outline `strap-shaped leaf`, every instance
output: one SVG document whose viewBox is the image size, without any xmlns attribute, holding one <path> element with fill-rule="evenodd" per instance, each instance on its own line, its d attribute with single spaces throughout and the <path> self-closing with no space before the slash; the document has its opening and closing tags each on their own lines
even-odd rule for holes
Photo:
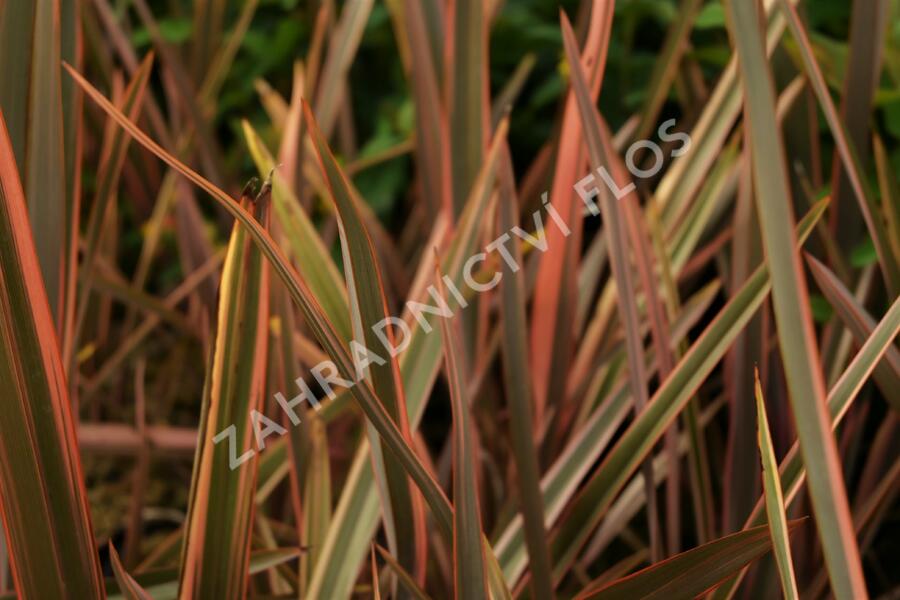
<svg viewBox="0 0 900 600">
<path fill-rule="evenodd" d="M 755 394 L 758 418 L 758 439 L 762 463 L 763 484 L 766 501 L 766 510 L 776 563 L 781 577 L 782 589 L 786 600 L 795 600 L 799 597 L 790 550 L 789 534 L 784 502 L 774 449 L 768 423 L 762 389 L 757 369 L 755 373 Z"/>
<path fill-rule="evenodd" d="M 67 174 L 65 158 L 65 136 L 61 74 L 59 63 L 62 57 L 62 26 L 59 0 L 36 0 L 31 2 L 5 2 L 0 8 L 0 107 L 5 113 L 22 183 L 26 194 L 29 217 L 34 235 L 34 242 L 52 314 L 59 330 L 64 311 L 66 258 L 70 254 L 65 246 L 70 234 L 71 198 L 67 197 Z"/>
<path fill-rule="evenodd" d="M 265 443 L 265 438 L 253 440 L 253 433 L 266 430 L 258 419 L 263 407 L 269 309 L 268 267 L 257 245 L 252 242 L 246 228 L 236 223 L 229 242 L 220 285 L 216 332 L 205 383 L 202 412 L 181 567 L 180 598 L 206 597 L 237 598 L 246 594 L 257 469 L 256 449 Z M 254 221 L 262 228 L 268 227 L 269 201 L 267 190 L 257 200 L 246 193 L 241 200 L 241 209 L 252 212 Z"/>
<path fill-rule="evenodd" d="M 418 600 L 430 600 L 428 595 L 423 591 L 412 576 L 402 568 L 393 556 L 386 550 L 380 546 L 376 545 L 375 547 L 390 569 L 393 570 L 398 577 L 400 583 L 412 597 Z"/>
<path fill-rule="evenodd" d="M 375 249 L 345 175 L 335 159 L 308 106 L 304 103 L 304 116 L 322 172 L 337 210 L 345 276 L 350 297 L 351 319 L 354 339 L 351 344 L 362 348 L 356 358 L 357 369 L 354 380 L 367 380 L 408 444 L 412 446 L 407 407 L 398 362 L 392 348 L 397 347 L 393 324 L 382 331 L 376 328 L 385 323 L 389 314 Z M 403 567 L 412 572 L 424 573 L 426 545 L 424 514 L 418 500 L 413 497 L 407 474 L 393 456 L 386 454 L 376 433 L 371 430 L 370 443 L 380 445 L 375 457 L 376 475 L 387 495 L 383 500 L 382 509 L 389 541 Z M 384 343 L 378 336 L 380 331 L 391 348 L 385 348 Z"/>
<path fill-rule="evenodd" d="M 368 550 L 368 542 L 376 526 L 378 500 L 374 477 L 367 456 L 370 447 L 366 444 L 357 451 L 354 462 L 363 461 L 359 469 L 354 468 L 345 483 L 337 510 L 360 508 L 357 520 L 335 518 L 327 537 L 320 566 L 313 575 L 310 591 L 320 595 L 343 597 L 349 594 L 349 583 Z M 461 285 L 463 261 L 475 251 L 482 217 L 488 210 L 501 148 L 505 145 L 508 120 L 503 120 L 498 127 L 479 176 L 451 239 L 441 268 L 457 285 Z M 416 326 L 408 347 L 400 357 L 400 364 L 406 396 L 411 430 L 415 431 L 423 416 L 441 361 L 441 336 L 428 334 L 422 326 Z M 327 414 L 329 404 L 325 406 L 321 414 Z M 406 322 L 416 325 L 411 316 Z M 411 300 L 422 300 L 415 295 Z"/>
<path fill-rule="evenodd" d="M 522 514 L 534 597 L 552 598 L 553 592 L 547 535 L 544 525 L 544 504 L 540 488 L 540 472 L 537 450 L 533 435 L 534 429 L 532 416 L 534 408 L 531 381 L 525 374 L 529 372 L 527 335 L 525 278 L 521 269 L 515 271 L 505 262 L 500 287 L 503 372 L 507 400 L 510 410 L 510 431 L 513 448 L 513 460 L 516 466 L 517 486 Z M 500 190 L 497 211 L 498 228 L 500 232 L 510 231 L 517 223 L 517 199 L 511 159 L 507 149 L 500 172 Z M 513 243 L 511 251 L 515 264 L 523 264 L 521 247 Z"/>
<path fill-rule="evenodd" d="M 546 229 L 546 250 L 539 260 L 535 284 L 530 333 L 529 375 L 533 383 L 536 431 L 543 428 L 548 402 L 556 390 L 566 388 L 574 339 L 573 328 L 561 325 L 573 319 L 576 309 L 576 278 L 582 234 L 583 206 L 572 190 L 583 176 L 582 170 L 585 162 L 584 131 L 574 90 L 570 90 L 566 95 L 555 156 L 549 200 L 564 220 L 571 233 L 554 226 Z M 614 1 L 592 0 L 590 23 L 584 49 L 579 55 L 581 63 L 588 65 L 585 79 L 589 82 L 590 101 L 595 102 L 599 94 L 604 74 L 613 18 Z"/>
<path fill-rule="evenodd" d="M 450 188 L 443 157 L 450 151 L 447 141 L 448 115 L 442 101 L 439 85 L 440 78 L 431 51 L 425 14 L 428 2 L 424 3 L 419 0 L 402 0 L 402 10 L 406 36 L 410 51 L 410 82 L 416 110 L 415 145 L 416 165 L 421 169 L 422 195 L 433 211 L 443 209 L 449 212 L 451 208 Z"/>
<path fill-rule="evenodd" d="M 810 254 L 806 254 L 806 259 L 813 277 L 825 296 L 858 344 L 863 344 L 875 326 L 874 320 L 836 276 L 823 264 Z M 885 398 L 895 410 L 900 410 L 900 396 L 897 392 L 900 387 L 900 352 L 892 345 L 886 350 L 884 360 L 876 364 L 873 376 L 883 392 Z"/>
<path fill-rule="evenodd" d="M 628 479 L 666 429 L 685 406 L 693 393 L 706 378 L 765 299 L 771 288 L 767 265 L 757 268 L 685 354 L 674 370 L 652 397 L 646 409 L 639 414 L 612 449 L 570 507 L 567 517 L 559 529 L 553 542 L 554 576 L 561 577 Z M 798 237 L 802 244 L 824 211 L 827 202 L 823 199 L 798 225 Z"/>
<path fill-rule="evenodd" d="M 115 578 L 122 593 L 126 600 L 152 600 L 152 598 L 130 574 L 126 570 L 113 544 L 109 544 L 110 559 Z"/>
<path fill-rule="evenodd" d="M 74 419 L 59 350 L 59 344 L 39 265 L 18 172 L 3 116 L 0 110 L 0 387 L 4 399 L 0 405 L 0 500 L 15 588 L 23 598 L 100 598 L 104 595 L 75 434 Z"/>
<path fill-rule="evenodd" d="M 840 158 L 844 168 L 834 167 L 840 172 L 846 174 L 872 240 L 889 290 L 895 295 L 900 293 L 900 271 L 895 256 L 891 250 L 890 243 L 872 188 L 865 174 L 858 150 L 854 144 L 844 120 L 840 118 L 815 57 L 813 49 L 805 29 L 795 7 L 787 0 L 779 0 L 780 6 L 798 46 L 807 78 L 818 99 L 829 127 L 835 139 L 836 153 Z M 840 190 L 835 190 L 835 194 L 840 194 Z"/>
<path fill-rule="evenodd" d="M 754 190 L 764 248 L 772 278 L 772 299 L 781 356 L 788 387 L 791 408 L 805 462 L 809 468 L 808 485 L 816 522 L 834 593 L 839 600 L 866 598 L 865 583 L 835 440 L 829 426 L 825 385 L 819 358 L 806 284 L 792 225 L 794 221 L 785 152 L 775 114 L 775 89 L 759 27 L 758 0 L 727 0 L 726 11 L 745 90 L 744 103 L 753 169 Z"/>
<path fill-rule="evenodd" d="M 333 325 L 327 318 L 307 285 L 297 274 L 275 242 L 262 226 L 234 199 L 162 148 L 126 117 L 76 71 L 66 64 L 68 72 L 93 100 L 143 146 L 195 184 L 203 189 L 235 218 L 259 247 L 303 314 L 309 327 L 333 361 L 340 377 L 344 379 L 353 379 L 355 368 L 350 354 Z M 415 454 L 366 381 L 351 387 L 351 393 L 364 413 L 419 488 L 428 504 L 440 532 L 448 540 L 452 539 L 452 508 L 444 493 Z M 492 594 L 501 597 L 509 597 L 493 553 L 485 551 Z M 459 273 L 462 266 L 462 255 L 457 264 L 452 262 L 453 272 Z M 490 545 L 483 539 L 487 551 Z"/>
<path fill-rule="evenodd" d="M 545 523 L 548 528 L 556 522 L 565 507 L 578 490 L 578 486 L 612 439 L 615 432 L 622 423 L 630 406 L 630 398 L 627 387 L 622 385 L 618 392 L 614 392 L 597 407 L 542 478 L 541 487 L 545 511 Z M 495 547 L 505 575 L 510 582 L 517 581 L 526 567 L 527 556 L 525 550 L 522 519 L 515 517 L 497 539 Z M 697 294 L 686 306 L 678 328 L 684 332 L 695 324 L 700 315 L 705 311 L 718 291 L 718 285 L 712 284 Z M 685 334 L 673 335 L 673 341 L 679 342 Z"/>
<path fill-rule="evenodd" d="M 315 105 L 315 112 L 326 135 L 330 135 L 337 120 L 340 107 L 347 97 L 344 91 L 346 77 L 360 44 L 365 26 L 372 11 L 374 0 L 350 0 L 344 4 L 339 21 L 330 39 L 326 57 L 316 84 L 317 94 Z"/>
<path fill-rule="evenodd" d="M 672 598 L 695 598 L 702 595 L 732 574 L 767 552 L 772 547 L 768 527 L 762 526 L 727 536 L 682 553 L 656 564 L 625 578 L 579 596 L 579 600 L 631 600 L 637 598 L 644 600 L 664 600 Z M 797 520 L 789 523 L 789 529 L 794 529 L 803 521 Z"/>
<path fill-rule="evenodd" d="M 314 225 L 285 181 L 284 177 L 275 169 L 276 163 L 260 137 L 248 122 L 243 121 L 243 130 L 248 148 L 262 178 L 272 174 L 272 194 L 274 214 L 289 244 L 295 264 L 329 318 L 348 343 L 352 335 L 349 316 L 347 293 L 339 271 Z"/>
<path fill-rule="evenodd" d="M 648 399 L 647 382 L 643 358 L 644 351 L 635 301 L 635 289 L 633 281 L 627 230 L 619 204 L 619 200 L 605 184 L 599 184 L 599 203 L 605 231 L 609 245 L 610 264 L 617 291 L 616 296 L 618 309 L 624 330 L 628 374 L 635 410 L 638 414 L 645 408 Z M 572 76 L 572 85 L 577 101 L 591 166 L 595 172 L 615 173 L 610 156 L 610 149 L 600 130 L 600 118 L 591 96 L 572 28 L 565 13 L 561 13 L 561 20 L 564 45 Z M 650 538 L 651 556 L 657 557 L 661 550 L 660 530 L 655 487 L 653 485 L 652 464 L 649 460 L 642 465 L 648 503 L 647 518 Z"/>
<path fill-rule="evenodd" d="M 475 453 L 475 441 L 470 412 L 471 401 L 467 392 L 468 380 L 464 372 L 465 355 L 463 351 L 459 321 L 449 321 L 445 319 L 440 322 L 444 351 L 444 360 L 450 395 L 452 418 L 452 455 L 454 518 L 453 529 L 453 567 L 455 582 L 454 592 L 456 600 L 484 599 L 488 597 L 486 584 L 484 558 L 481 540 L 482 532 L 475 465 L 479 462 Z M 446 297 L 446 291 L 440 270 L 436 264 L 435 279 L 439 292 Z"/>
<path fill-rule="evenodd" d="M 444 54 L 450 61 L 445 70 L 445 83 L 447 87 L 450 146 L 450 183 L 452 190 L 454 220 L 460 216 L 481 168 L 488 136 L 486 131 L 489 106 L 484 105 L 489 93 L 485 88 L 487 80 L 487 45 L 485 4 L 479 0 L 455 0 L 450 6 L 455 11 L 448 23 L 448 34 L 445 39 L 446 48 Z"/>
<path fill-rule="evenodd" d="M 77 352 L 81 331 L 87 311 L 88 300 L 94 273 L 94 264 L 99 246 L 103 224 L 116 191 L 130 140 L 129 136 L 112 122 L 110 129 L 111 134 L 106 136 L 100 164 L 98 168 L 98 183 L 89 215 L 85 237 L 85 248 L 76 298 L 74 331 L 72 336 L 66 340 L 63 354 L 67 365 L 72 365 L 72 360 Z M 153 54 L 149 53 L 125 90 L 121 102 L 121 110 L 132 119 L 136 119 L 140 111 L 153 63 Z"/>
<path fill-rule="evenodd" d="M 898 298 L 875 328 L 870 331 L 870 336 L 829 393 L 828 407 L 832 431 L 836 428 L 846 414 L 859 391 L 888 349 L 892 348 L 893 341 L 900 331 L 900 298 Z M 796 441 L 780 464 L 779 469 L 782 489 L 788 506 L 796 496 L 806 476 L 806 470 L 799 452 L 799 447 Z M 729 598 L 742 579 L 743 572 L 730 579 L 717 590 L 714 596 L 715 600 Z M 761 497 L 744 527 L 755 527 L 765 522 L 765 500 Z"/>
<path fill-rule="evenodd" d="M 178 591 L 178 569 L 165 568 L 143 571 L 133 576 L 133 580 L 154 600 L 176 600 Z M 251 555 L 249 563 L 248 574 L 252 576 L 276 567 L 297 558 L 300 553 L 300 549 L 293 547 L 254 551 Z M 109 600 L 129 600 L 120 586 L 120 582 L 114 578 L 109 578 L 105 581 Z M 8 600 L 4 596 L 1 600 Z"/>
</svg>

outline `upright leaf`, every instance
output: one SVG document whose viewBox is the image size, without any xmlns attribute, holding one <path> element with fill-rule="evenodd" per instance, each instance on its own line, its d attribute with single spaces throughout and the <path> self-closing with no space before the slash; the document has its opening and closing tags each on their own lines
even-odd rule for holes
<svg viewBox="0 0 900 600">
<path fill-rule="evenodd" d="M 315 113 L 326 136 L 330 135 L 337 120 L 341 104 L 346 101 L 346 77 L 360 43 L 364 29 L 372 10 L 374 0 L 350 0 L 344 4 L 339 21 L 332 35 L 323 67 L 316 83 L 317 95 L 315 105 Z"/>
<path fill-rule="evenodd" d="M 77 352 L 82 327 L 87 311 L 87 306 L 93 278 L 94 264 L 100 242 L 102 227 L 117 188 L 130 138 L 111 120 L 110 134 L 105 137 L 101 160 L 98 170 L 98 184 L 92 205 L 85 235 L 85 247 L 81 270 L 77 288 L 74 328 L 71 338 L 66 340 L 63 355 L 69 365 Z M 145 59 L 124 92 L 120 108 L 133 119 L 137 117 L 150 76 L 153 62 L 152 52 Z"/>
<path fill-rule="evenodd" d="M 733 56 L 719 78 L 690 135 L 692 142 L 685 154 L 665 172 L 655 190 L 655 196 L 661 209 L 664 223 L 669 227 L 682 216 L 685 208 L 694 198 L 697 190 L 704 181 L 711 167 L 718 159 L 723 145 L 733 129 L 735 121 L 741 111 L 741 98 L 744 88 L 737 71 L 737 59 Z M 780 39 L 785 27 L 785 21 L 780 12 L 774 9 L 777 0 L 763 0 L 766 19 L 766 47 L 770 54 Z M 790 0 L 794 5 L 800 0 Z"/>
<path fill-rule="evenodd" d="M 555 391 L 566 387 L 574 342 L 572 328 L 560 326 L 572 319 L 576 309 L 576 277 L 582 233 L 583 207 L 572 192 L 577 181 L 584 176 L 581 171 L 584 165 L 583 128 L 580 123 L 579 106 L 573 89 L 566 96 L 556 151 L 553 179 L 548 200 L 562 217 L 570 231 L 555 227 L 547 228 L 547 250 L 541 258 L 537 270 L 531 321 L 529 356 L 535 404 L 535 425 L 537 430 L 543 429 L 549 401 Z M 586 45 L 581 55 L 582 64 L 588 64 L 591 97 L 594 102 L 599 94 L 605 68 L 612 23 L 614 3 L 604 0 L 592 0 L 591 5 L 591 16 Z M 547 339 L 552 341 L 547 348 Z"/>
<path fill-rule="evenodd" d="M 59 328 L 63 314 L 64 282 L 63 276 L 67 234 L 67 175 L 64 157 L 64 128 L 60 66 L 61 52 L 61 23 L 60 0 L 37 0 L 33 2 L 5 2 L 0 8 L 0 53 L 0 104 L 10 124 L 13 147 L 28 201 L 28 208 L 37 252 L 53 317 Z"/>
<path fill-rule="evenodd" d="M 348 343 L 351 335 L 347 293 L 339 271 L 309 216 L 304 210 L 280 173 L 275 169 L 276 163 L 261 139 L 249 123 L 244 120 L 243 129 L 249 151 L 262 178 L 272 173 L 272 197 L 275 214 L 286 238 L 297 268 L 307 282 L 329 318 Z"/>
<path fill-rule="evenodd" d="M 451 208 L 450 188 L 446 172 L 445 158 L 449 149 L 447 139 L 448 117 L 440 91 L 440 77 L 433 59 L 427 27 L 424 3 L 418 0 L 404 0 L 403 7 L 406 34 L 411 51 L 410 80 L 416 111 L 415 143 L 416 163 L 421 181 L 422 198 L 434 211 Z"/>
<path fill-rule="evenodd" d="M 872 108 L 880 76 L 885 38 L 892 20 L 888 15 L 889 0 L 871 0 L 852 3 L 846 70 L 843 78 L 840 119 L 841 127 L 845 127 L 847 140 L 860 152 L 859 157 L 864 160 L 867 155 Z M 869 215 L 852 177 L 851 168 L 846 162 L 837 159 L 844 154 L 843 143 L 836 138 L 832 164 L 831 187 L 835 202 L 833 217 L 840 226 L 836 228 L 836 236 L 844 249 L 849 248 L 848 244 L 855 244 L 860 231 L 859 214 L 852 208 L 853 200 L 851 196 L 856 195 L 865 221 L 870 231 L 877 222 Z M 882 263 L 889 287 L 899 285 L 897 267 Z M 893 287 L 893 294 L 900 294 L 900 289 Z"/>
<path fill-rule="evenodd" d="M 788 525 L 772 439 L 769 429 L 762 389 L 757 369 L 755 376 L 755 394 L 757 406 L 758 440 L 762 462 L 763 485 L 765 493 L 768 524 L 776 561 L 781 579 L 782 589 L 786 600 L 795 600 L 799 597 L 790 549 Z"/>
<path fill-rule="evenodd" d="M 217 327 L 205 385 L 201 420 L 181 563 L 179 597 L 241 598 L 246 595 L 257 470 L 255 448 L 265 448 L 265 434 L 273 426 L 262 419 L 268 319 L 268 267 L 258 247 L 251 239 L 246 228 L 236 222 L 229 243 L 220 286 Z M 255 200 L 246 189 L 241 201 L 242 210 L 252 211 L 254 221 L 263 229 L 268 225 L 269 201 L 267 187 Z"/>
<path fill-rule="evenodd" d="M 357 520 L 335 518 L 329 531 L 323 560 L 313 577 L 311 591 L 325 595 L 344 597 L 351 592 L 345 582 L 356 572 L 368 549 L 368 542 L 376 526 L 378 501 L 374 478 L 368 457 L 369 445 L 363 443 L 354 459 L 354 467 L 347 479 L 336 510 L 360 508 Z M 505 142 L 508 120 L 503 120 L 498 128 L 479 176 L 449 244 L 449 250 L 441 268 L 459 285 L 462 278 L 463 261 L 476 251 L 477 233 L 483 215 L 488 209 L 493 183 L 501 148 Z M 409 346 L 399 359 L 407 400 L 411 430 L 415 431 L 422 419 L 441 362 L 441 339 L 439 335 L 431 335 L 418 325 L 413 331 Z M 407 315 L 406 322 L 414 323 L 413 316 Z M 436 227 L 439 232 L 443 226 L 440 218 Z M 355 468 L 359 461 L 370 466 Z M 410 299 L 420 300 L 415 291 Z"/>
<path fill-rule="evenodd" d="M 571 498 L 575 495 L 582 480 L 607 447 L 630 408 L 630 398 L 627 385 L 620 385 L 618 393 L 614 393 L 600 404 L 570 440 L 564 450 L 547 471 L 540 484 L 545 508 L 545 524 L 548 529 L 555 523 Z M 497 553 L 507 579 L 511 582 L 517 581 L 525 567 L 526 559 L 521 519 L 516 516 L 497 538 L 495 545 Z M 677 328 L 681 333 L 672 336 L 676 342 L 705 310 L 718 290 L 715 284 L 696 294 L 700 298 L 688 304 Z"/>
<path fill-rule="evenodd" d="M 75 289 L 78 254 L 81 202 L 83 138 L 83 95 L 74 82 L 65 77 L 61 80 L 61 98 L 63 117 L 63 152 L 66 177 L 65 200 L 65 237 L 63 249 L 64 282 L 62 319 L 59 329 L 63 346 L 71 339 L 75 305 Z M 60 0 L 60 59 L 75 65 L 82 65 L 83 43 L 81 5 L 80 0 Z"/>
<path fill-rule="evenodd" d="M 451 155 L 450 166 L 454 218 L 458 218 L 462 212 L 471 189 L 481 169 L 487 139 L 488 95 L 487 60 L 486 5 L 479 0 L 454 0 L 450 5 L 453 13 L 448 20 L 450 33 L 445 40 L 448 47 L 444 55 L 452 58 L 446 66 L 445 82 L 448 101 Z"/>
<path fill-rule="evenodd" d="M 536 445 L 533 436 L 533 398 L 530 378 L 524 375 L 528 372 L 525 279 L 521 269 L 514 270 L 504 261 L 501 284 L 501 304 L 502 354 L 505 388 L 510 410 L 510 429 L 513 447 L 512 456 L 516 466 L 519 500 L 522 512 L 534 597 L 552 599 L 553 589 L 546 529 L 544 525 L 544 506 L 540 488 L 540 475 Z M 499 230 L 503 233 L 510 231 L 517 225 L 517 200 L 511 160 L 507 151 L 503 159 L 500 176 L 500 193 L 497 211 Z M 523 265 L 521 249 L 518 244 L 512 244 L 511 251 L 515 265 Z"/>
<path fill-rule="evenodd" d="M 384 560 L 388 567 L 397 574 L 400 584 L 405 587 L 408 592 L 417 600 L 429 600 L 428 596 L 420 587 L 412 576 L 401 567 L 390 553 L 379 545 L 375 547 Z"/>
<path fill-rule="evenodd" d="M 900 331 L 900 298 L 898 298 L 875 328 L 860 350 L 828 394 L 828 405 L 832 431 L 836 428 L 846 414 L 855 398 L 880 359 L 892 345 L 894 339 Z M 805 468 L 799 450 L 796 441 L 779 466 L 781 488 L 784 492 L 787 507 L 791 504 L 806 476 Z M 714 600 L 723 600 L 731 597 L 743 577 L 743 572 L 728 580 L 728 584 L 723 584 L 714 596 Z M 765 498 L 760 498 L 744 527 L 753 527 L 763 524 L 765 520 Z"/>
<path fill-rule="evenodd" d="M 732 297 L 686 353 L 673 371 L 656 392 L 646 407 L 629 426 L 572 503 L 565 519 L 555 535 L 552 546 L 555 577 L 560 577 L 573 560 L 618 493 L 658 439 L 679 413 L 765 299 L 771 287 L 768 268 L 762 264 Z M 798 234 L 801 241 L 805 240 L 824 211 L 826 202 L 822 201 L 798 225 Z"/>
<path fill-rule="evenodd" d="M 654 65 L 647 87 L 649 92 L 639 113 L 640 119 L 635 131 L 634 139 L 646 139 L 656 124 L 661 109 L 669 93 L 673 81 L 678 73 L 682 58 L 690 46 L 689 42 L 694 22 L 702 4 L 701 0 L 681 0 L 676 18 L 669 27 L 665 40 Z"/>
<path fill-rule="evenodd" d="M 367 380 L 404 437 L 407 444 L 412 446 L 407 407 L 398 363 L 393 349 L 400 346 L 396 343 L 393 322 L 387 328 L 389 314 L 374 246 L 352 194 L 347 180 L 330 150 L 308 106 L 304 104 L 305 121 L 311 136 L 323 175 L 328 185 L 338 213 L 345 277 L 350 298 L 354 338 L 350 344 L 357 370 L 354 381 Z M 424 573 L 426 545 L 424 514 L 418 500 L 413 497 L 408 477 L 401 465 L 382 448 L 376 455 L 376 477 L 383 477 L 388 496 L 382 507 L 389 541 L 397 554 L 401 565 L 410 572 Z M 373 428 L 369 440 L 374 446 L 383 444 Z"/>
<path fill-rule="evenodd" d="M 143 146 L 206 192 L 239 221 L 281 279 L 306 320 L 308 326 L 334 363 L 338 376 L 344 379 L 353 378 L 355 369 L 352 358 L 332 323 L 328 320 L 306 283 L 298 276 L 272 238 L 250 213 L 231 197 L 166 151 L 142 131 L 71 67 L 65 64 L 69 73 L 91 98 Z M 452 508 L 444 493 L 404 439 L 402 435 L 367 382 L 350 388 L 353 398 L 419 488 L 431 511 L 440 532 L 447 539 L 452 539 Z M 487 541 L 483 538 L 492 594 L 505 598 L 509 596 L 500 569 Z M 505 138 L 505 124 L 501 123 L 495 145 Z M 462 254 L 457 261 L 450 261 L 454 271 L 460 274 Z M 478 203 L 473 203 L 470 218 L 475 219 L 478 214 Z M 468 237 L 457 240 L 462 249 L 467 248 Z M 478 185 L 476 197 L 488 196 Z M 485 172 L 494 173 L 489 162 Z M 416 412 L 424 409 L 424 405 L 416 405 Z"/>
<path fill-rule="evenodd" d="M 359 549 L 368 546 L 377 530 L 381 514 L 379 498 L 376 487 L 368 439 L 363 439 L 353 458 L 341 493 L 317 556 L 317 563 L 310 576 L 306 595 L 311 598 L 348 598 L 352 595 L 354 580 L 365 552 Z"/>
<path fill-rule="evenodd" d="M 845 199 L 851 193 L 855 196 L 878 255 L 880 265 L 889 289 L 895 295 L 900 293 L 900 268 L 891 249 L 889 239 L 871 187 L 864 171 L 859 151 L 859 143 L 866 140 L 867 120 L 855 121 L 858 117 L 845 114 L 845 119 L 839 117 L 817 62 L 805 29 L 795 8 L 786 0 L 779 0 L 792 33 L 798 44 L 806 73 L 818 98 L 828 124 L 835 139 L 835 153 L 841 160 L 835 162 L 833 183 L 835 191 L 835 213 L 843 212 L 843 219 L 856 220 L 846 214 Z M 854 77 L 872 77 L 869 61 L 863 61 L 848 73 L 848 86 Z M 866 90 L 855 90 L 847 96 L 847 102 L 867 104 Z M 857 40 L 857 50 L 878 52 L 878 47 L 871 48 L 861 40 Z M 854 120 L 854 129 L 857 139 L 854 144 L 851 132 L 845 122 L 847 118 Z M 868 3 L 857 3 L 874 7 L 885 2 L 874 0 Z M 865 20 L 864 12 L 869 16 L 878 10 L 860 11 L 860 16 Z M 847 223 L 842 223 L 842 233 L 853 228 Z M 857 114 L 869 114 L 867 109 L 858 110 Z M 867 35 L 857 31 L 856 36 Z M 843 189 L 849 184 L 851 191 Z M 870 80 L 868 88 L 874 87 Z"/>
<path fill-rule="evenodd" d="M 858 600 L 867 597 L 861 565 L 835 441 L 830 429 L 826 403 L 825 385 L 819 362 L 807 290 L 792 225 L 794 220 L 784 150 L 775 116 L 774 86 L 758 24 L 757 2 L 729 0 L 726 4 L 730 30 L 735 45 L 745 90 L 745 105 L 749 126 L 755 193 L 767 262 L 772 273 L 773 303 L 780 349 L 793 413 L 805 462 L 808 466 L 810 494 L 834 593 L 839 600 L 853 598 Z"/>
<path fill-rule="evenodd" d="M 617 292 L 616 297 L 625 337 L 629 380 L 636 412 L 640 413 L 647 404 L 648 393 L 643 358 L 644 351 L 635 301 L 635 291 L 633 282 L 627 231 L 619 206 L 619 197 L 605 184 L 598 183 L 600 208 L 609 245 L 610 262 Z M 572 75 L 572 84 L 578 104 L 591 166 L 596 173 L 615 171 L 609 156 L 610 149 L 606 144 L 600 130 L 600 117 L 590 95 L 582 64 L 579 57 L 573 31 L 567 18 L 563 12 L 561 17 L 564 43 Z M 651 461 L 647 461 L 642 467 L 645 480 L 648 503 L 648 524 L 650 532 L 651 556 L 659 555 L 661 545 L 655 486 L 653 482 Z M 590 208 L 596 213 L 596 206 L 591 199 Z"/>
<path fill-rule="evenodd" d="M 457 600 L 488 599 L 483 551 L 481 541 L 481 523 L 476 475 L 477 456 L 475 452 L 475 440 L 469 413 L 471 404 L 467 392 L 468 380 L 464 372 L 464 357 L 458 320 L 451 321 L 444 319 L 441 323 L 445 367 L 449 385 L 452 413 L 453 495 L 454 510 L 453 531 L 453 567 L 455 579 L 455 596 Z M 440 271 L 436 265 L 435 278 L 441 296 L 447 296 Z"/>
<path fill-rule="evenodd" d="M 84 488 L 74 422 L 54 324 L 44 286 L 25 205 L 25 200 L 3 114 L 0 110 L 0 385 L 4 399 L 0 407 L 0 504 L 15 588 L 23 598 L 104 598 L 102 577 L 93 536 L 86 492 Z"/>
</svg>

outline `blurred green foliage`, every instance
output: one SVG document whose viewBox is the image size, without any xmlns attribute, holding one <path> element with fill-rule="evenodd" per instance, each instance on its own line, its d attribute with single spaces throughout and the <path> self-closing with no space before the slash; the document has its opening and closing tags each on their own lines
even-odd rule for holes
<svg viewBox="0 0 900 600">
<path fill-rule="evenodd" d="M 579 0 L 503 0 L 492 26 L 490 41 L 490 81 L 493 95 L 502 88 L 524 56 L 531 52 L 537 60 L 513 108 L 510 140 L 516 168 L 523 171 L 554 129 L 565 84 L 562 69 L 562 47 L 558 22 L 560 8 L 575 18 L 579 11 Z M 289 99 L 293 60 L 307 54 L 317 2 L 296 0 L 261 0 L 217 103 L 216 127 L 229 149 L 229 162 L 249 177 L 253 167 L 244 154 L 238 130 L 238 119 L 247 118 L 264 130 L 267 121 L 253 83 L 261 78 Z M 376 2 L 350 73 L 355 137 L 354 156 L 340 156 L 344 161 L 372 156 L 410 138 L 413 120 L 410 90 L 400 59 L 390 13 L 384 2 Z M 617 127 L 642 106 L 652 70 L 668 27 L 679 11 L 680 0 L 619 0 L 600 105 L 610 125 Z M 851 7 L 847 0 L 818 0 L 802 3 L 820 64 L 834 95 L 838 99 L 847 59 L 847 39 Z M 878 130 L 886 140 L 893 165 L 900 166 L 900 0 L 891 0 L 891 25 L 887 27 L 884 75 L 876 95 Z M 721 0 L 706 1 L 696 20 L 688 56 L 696 61 L 710 87 L 727 62 L 731 52 Z M 374 171 L 361 171 L 354 181 L 380 218 L 390 225 L 413 173 L 408 155 L 387 161 Z M 192 9 L 187 2 L 160 0 L 151 4 L 166 41 L 187 52 L 191 43 Z M 149 49 L 152 43 L 146 28 L 136 26 L 131 36 L 138 50 Z M 229 30 L 237 15 L 237 3 L 231 3 L 226 20 Z M 665 118 L 676 116 L 673 102 L 664 107 Z M 118 2 L 119 11 L 127 10 L 127 1 Z M 786 47 L 790 53 L 793 43 L 787 35 Z M 828 151 L 822 161 L 832 160 Z"/>
</svg>

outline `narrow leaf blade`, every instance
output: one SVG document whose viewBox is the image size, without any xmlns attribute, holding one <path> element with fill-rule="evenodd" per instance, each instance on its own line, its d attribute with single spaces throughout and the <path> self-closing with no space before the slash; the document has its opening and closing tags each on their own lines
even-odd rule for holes
<svg viewBox="0 0 900 600">
<path fill-rule="evenodd" d="M 787 600 L 796 600 L 799 596 L 791 557 L 788 526 L 773 444 L 769 429 L 764 400 L 758 372 L 755 372 L 755 392 L 758 420 L 758 440 L 762 462 L 762 469 L 769 528 L 784 595 Z"/>
<path fill-rule="evenodd" d="M 580 600 L 625 600 L 636 598 L 647 600 L 660 600 L 673 597 L 694 598 L 702 595 L 730 575 L 766 553 L 772 545 L 766 526 L 762 526 L 727 536 L 693 549 L 651 566 L 628 577 L 611 583 L 604 587 L 579 597 Z M 794 521 L 789 524 L 794 528 L 802 521 Z"/>
<path fill-rule="evenodd" d="M 102 578 L 94 541 L 75 433 L 75 426 L 53 320 L 26 211 L 25 199 L 3 115 L 0 110 L 0 384 L 5 398 L 0 409 L 0 502 L 15 586 L 22 597 L 57 598 L 71 594 L 83 598 L 103 598 Z"/>
</svg>

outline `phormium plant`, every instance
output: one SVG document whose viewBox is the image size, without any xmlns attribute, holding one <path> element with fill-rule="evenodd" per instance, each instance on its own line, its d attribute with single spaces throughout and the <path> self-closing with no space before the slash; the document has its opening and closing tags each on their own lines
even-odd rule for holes
<svg viewBox="0 0 900 600">
<path fill-rule="evenodd" d="M 566 0 L 338 0 L 229 1 L 0 0 L 0 515 L 0 598 L 567 598 L 895 597 L 900 388 L 900 186 L 900 32 L 900 4 L 887 0 Z"/>
</svg>

